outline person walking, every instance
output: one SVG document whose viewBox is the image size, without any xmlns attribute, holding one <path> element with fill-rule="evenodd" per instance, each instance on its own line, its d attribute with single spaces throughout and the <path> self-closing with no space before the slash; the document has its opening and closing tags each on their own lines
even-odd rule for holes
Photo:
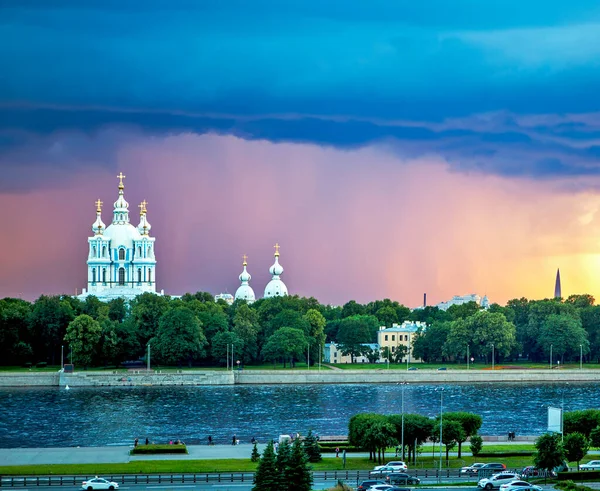
<svg viewBox="0 0 600 491">
<path fill-rule="evenodd" d="M 138 446 L 138 442 L 139 442 L 138 438 L 135 438 L 134 443 L 134 447 L 137 447 Z"/>
<path fill-rule="evenodd" d="M 234 434 L 232 438 L 232 445 L 236 445 L 237 439 L 236 435 Z"/>
<path fill-rule="evenodd" d="M 211 446 L 213 445 L 213 441 L 212 436 L 208 436 L 208 445 Z"/>
<path fill-rule="evenodd" d="M 336 455 L 336 458 L 339 458 L 339 454 L 340 450 L 339 447 L 336 447 L 335 451 Z"/>
</svg>

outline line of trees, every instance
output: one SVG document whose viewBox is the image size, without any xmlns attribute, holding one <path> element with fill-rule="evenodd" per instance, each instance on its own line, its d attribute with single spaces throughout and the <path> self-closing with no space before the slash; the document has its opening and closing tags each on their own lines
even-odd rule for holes
<svg viewBox="0 0 600 491">
<path fill-rule="evenodd" d="M 482 423 L 482 418 L 477 414 L 466 412 L 449 412 L 443 414 L 443 418 L 430 418 L 419 414 L 389 415 L 384 415 L 373 413 L 360 413 L 353 416 L 349 421 L 348 434 L 349 444 L 369 451 L 369 459 L 381 463 L 385 460 L 385 452 L 387 448 L 400 446 L 403 438 L 405 448 L 401 448 L 402 456 L 406 455 L 409 461 L 416 459 L 419 446 L 429 440 L 439 443 L 441 432 L 442 443 L 445 447 L 447 461 L 450 451 L 458 445 L 458 458 L 462 457 L 462 444 L 468 439 L 477 435 Z"/>
<path fill-rule="evenodd" d="M 180 298 L 143 294 L 130 301 L 115 299 L 105 303 L 90 295 L 84 302 L 70 296 L 42 296 L 33 302 L 12 298 L 0 299 L 0 363 L 7 365 L 44 362 L 54 365 L 60 364 L 61 345 L 67 358 L 72 353 L 75 364 L 90 366 L 114 365 L 143 357 L 150 341 L 154 360 L 162 364 L 171 365 L 193 364 L 216 365 L 225 363 L 229 347 L 233 346 L 236 359 L 245 364 L 272 362 L 289 366 L 310 356 L 311 363 L 316 363 L 326 341 L 337 343 L 342 352 L 355 358 L 364 354 L 375 362 L 382 354 L 393 362 L 401 362 L 406 353 L 402 345 L 393 353 L 380 353 L 372 350 L 365 344 L 377 342 L 378 329 L 408 320 L 425 322 L 428 326 L 414 337 L 411 355 L 429 362 L 465 362 L 467 352 L 478 361 L 490 361 L 493 352 L 497 362 L 525 357 L 533 361 L 548 360 L 550 348 L 561 362 L 578 359 L 581 352 L 587 359 L 600 359 L 600 309 L 590 295 L 574 295 L 563 301 L 559 299 L 532 301 L 522 298 L 509 301 L 505 307 L 494 304 L 484 311 L 474 302 L 450 307 L 446 312 L 434 307 L 412 310 L 387 298 L 363 305 L 353 301 L 338 307 L 320 304 L 316 299 L 291 296 L 261 299 L 250 305 L 241 300 L 230 305 L 206 292 L 197 292 Z"/>
</svg>

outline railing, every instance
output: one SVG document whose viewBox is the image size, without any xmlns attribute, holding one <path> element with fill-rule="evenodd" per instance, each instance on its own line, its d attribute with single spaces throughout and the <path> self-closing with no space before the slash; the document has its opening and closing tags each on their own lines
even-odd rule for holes
<svg viewBox="0 0 600 491">
<path fill-rule="evenodd" d="M 253 482 L 254 473 L 244 472 L 234 472 L 231 473 L 166 474 L 124 474 L 102 475 L 105 479 L 122 484 L 155 484 L 190 483 Z M 80 486 L 82 482 L 95 476 L 0 476 L 0 487 L 10 487 L 19 488 L 35 486 Z M 348 470 L 346 471 L 325 471 L 313 472 L 313 479 L 320 481 L 359 481 L 375 477 L 385 478 L 385 474 L 381 474 L 376 471 L 362 470 L 364 471 Z M 434 479 L 474 481 L 479 479 L 483 476 L 460 474 L 459 469 L 428 469 L 410 470 L 406 472 L 409 476 L 421 479 Z"/>
</svg>

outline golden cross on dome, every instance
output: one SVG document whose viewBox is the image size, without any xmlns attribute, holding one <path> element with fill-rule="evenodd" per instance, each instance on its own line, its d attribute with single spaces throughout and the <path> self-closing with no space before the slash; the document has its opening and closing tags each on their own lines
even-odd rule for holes
<svg viewBox="0 0 600 491">
<path fill-rule="evenodd" d="M 121 171 L 118 176 L 117 174 L 117 179 L 118 177 L 120 181 L 119 184 L 119 189 L 123 189 L 124 188 L 123 179 L 126 177 Z"/>
<path fill-rule="evenodd" d="M 243 257 L 243 266 L 246 266 L 247 264 L 247 260 L 248 256 L 245 254 L 241 257 Z"/>
<path fill-rule="evenodd" d="M 101 212 L 101 208 L 103 203 L 99 198 L 95 203 L 97 208 L 97 212 L 99 213 Z"/>
<path fill-rule="evenodd" d="M 149 203 L 145 200 L 143 200 L 138 206 L 140 209 L 140 215 L 147 213 L 146 205 Z"/>
<path fill-rule="evenodd" d="M 276 252 L 275 251 L 275 256 L 279 256 L 279 249 L 280 247 L 278 243 L 276 243 L 274 247 Z"/>
</svg>

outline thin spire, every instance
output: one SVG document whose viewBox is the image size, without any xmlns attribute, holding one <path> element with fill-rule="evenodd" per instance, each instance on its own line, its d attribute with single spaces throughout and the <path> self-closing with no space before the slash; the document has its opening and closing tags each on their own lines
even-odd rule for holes
<svg viewBox="0 0 600 491">
<path fill-rule="evenodd" d="M 277 257 L 279 257 L 280 253 L 279 252 L 280 247 L 278 243 L 276 243 L 274 247 L 275 248 L 275 252 L 274 256 Z"/>
<path fill-rule="evenodd" d="M 554 294 L 554 298 L 562 298 L 561 290 L 561 286 L 560 271 L 558 267 L 556 277 Z"/>
</svg>

